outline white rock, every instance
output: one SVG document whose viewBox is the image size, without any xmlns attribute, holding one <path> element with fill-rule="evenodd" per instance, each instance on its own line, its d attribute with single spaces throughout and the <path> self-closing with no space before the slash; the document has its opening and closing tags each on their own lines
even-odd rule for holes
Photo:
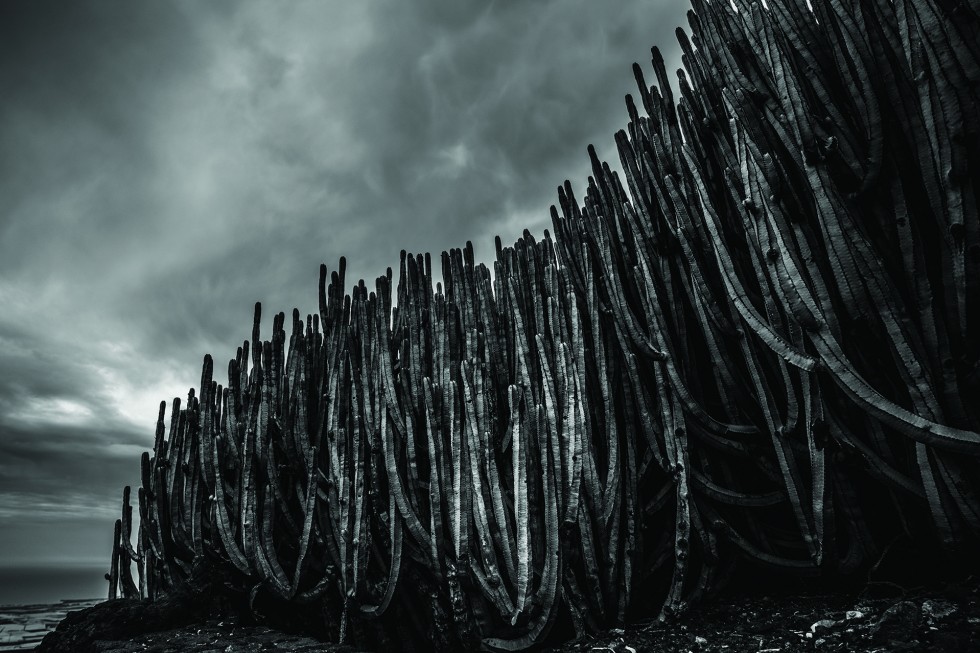
<svg viewBox="0 0 980 653">
<path fill-rule="evenodd" d="M 819 629 L 828 629 L 832 628 L 837 625 L 837 621 L 826 619 L 815 622 L 811 625 L 810 630 L 811 633 L 815 633 Z"/>
</svg>

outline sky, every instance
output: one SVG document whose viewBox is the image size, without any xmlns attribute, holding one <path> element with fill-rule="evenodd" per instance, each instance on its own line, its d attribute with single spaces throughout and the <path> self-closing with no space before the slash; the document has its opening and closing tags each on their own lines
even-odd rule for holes
<svg viewBox="0 0 980 653">
<path fill-rule="evenodd" d="M 628 123 L 623 95 L 636 92 L 630 65 L 640 61 L 651 80 L 649 48 L 659 45 L 672 72 L 681 64 L 673 30 L 686 24 L 684 0 L 591 1 L 331 0 L 252 1 L 6 0 L 0 4 L 0 566 L 108 564 L 112 531 L 124 484 L 139 484 L 139 454 L 152 446 L 157 406 L 198 384 L 203 354 L 212 353 L 220 370 L 250 332 L 254 301 L 262 301 L 267 335 L 274 311 L 314 311 L 319 264 L 335 270 L 340 256 L 348 257 L 348 285 L 396 267 L 400 250 L 434 253 L 472 241 L 481 260 L 492 258 L 494 234 L 510 244 L 526 229 L 539 236 L 550 226 L 549 208 L 565 178 L 582 190 L 590 170 L 586 148 L 590 143 L 618 169 L 613 134 Z"/>
</svg>

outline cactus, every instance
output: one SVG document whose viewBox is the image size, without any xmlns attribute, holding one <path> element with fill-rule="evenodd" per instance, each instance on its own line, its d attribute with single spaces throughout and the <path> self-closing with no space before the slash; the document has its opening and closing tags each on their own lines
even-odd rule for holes
<svg viewBox="0 0 980 653">
<path fill-rule="evenodd" d="M 195 557 L 233 572 L 240 591 L 286 602 L 321 604 L 334 638 L 428 643 L 436 647 L 517 650 L 541 645 L 557 622 L 582 634 L 652 609 L 669 619 L 717 588 L 738 559 L 796 573 L 847 574 L 871 565 L 887 540 L 908 532 L 928 551 L 964 561 L 980 536 L 980 412 L 970 396 L 980 396 L 980 219 L 978 215 L 980 50 L 971 39 L 980 20 L 968 3 L 891 0 L 773 0 L 767 5 L 694 0 L 690 34 L 678 30 L 685 66 L 675 101 L 660 52 L 652 49 L 653 87 L 635 65 L 639 103 L 627 96 L 628 126 L 615 135 L 622 174 L 588 151 L 593 169 L 580 204 L 570 183 L 559 186 L 551 233 L 538 241 L 527 232 L 510 248 L 497 241 L 493 271 L 476 264 L 471 244 L 441 256 L 443 283 L 433 287 L 431 258 L 402 252 L 397 283 L 390 268 L 370 290 L 362 280 L 346 294 L 344 259 L 335 273 L 320 269 L 319 312 L 303 319 L 294 309 L 288 341 L 284 314 L 276 315 L 268 341 L 260 337 L 261 307 L 256 305 L 252 334 L 229 363 L 225 388 L 214 382 L 212 357 L 205 357 L 199 389 L 158 416 L 154 449 L 143 457 L 138 546 L 132 547 L 129 487 L 114 538 L 110 593 L 159 600 L 184 582 Z"/>
</svg>

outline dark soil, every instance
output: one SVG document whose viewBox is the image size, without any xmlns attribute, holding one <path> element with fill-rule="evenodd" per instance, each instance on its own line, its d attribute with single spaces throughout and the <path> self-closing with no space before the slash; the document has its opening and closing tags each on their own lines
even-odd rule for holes
<svg viewBox="0 0 980 653">
<path fill-rule="evenodd" d="M 95 639 L 89 642 L 86 647 L 73 649 L 80 652 L 117 653 L 145 652 L 150 653 L 243 653 L 255 651 L 287 651 L 297 653 L 329 652 L 334 653 L 353 653 L 359 650 L 351 647 L 321 642 L 312 638 L 289 634 L 261 626 L 237 626 L 230 622 L 211 620 L 201 624 L 190 625 L 168 630 L 150 632 L 125 639 Z M 42 646 L 37 651 L 55 650 Z"/>
<path fill-rule="evenodd" d="M 599 653 L 711 653 L 823 651 L 871 652 L 915 651 L 951 653 L 980 651 L 980 579 L 972 578 L 959 583 L 909 589 L 886 583 L 874 584 L 849 593 L 754 596 L 724 596 L 695 609 L 671 624 L 650 620 L 564 644 L 548 650 L 558 653 L 585 651 Z M 191 613 L 185 612 L 155 621 L 160 612 L 147 612 L 148 604 L 119 600 L 70 614 L 54 633 L 48 635 L 37 650 L 114 653 L 149 650 L 155 653 L 277 651 L 353 651 L 357 649 L 281 632 L 261 625 L 240 625 L 231 620 L 212 619 L 196 623 L 181 623 Z"/>
<path fill-rule="evenodd" d="M 688 653 L 793 652 L 797 651 L 854 652 L 918 651 L 941 653 L 972 653 L 980 650 L 980 579 L 971 579 L 960 584 L 910 590 L 887 584 L 869 586 L 862 591 L 849 594 L 723 597 L 693 610 L 675 623 L 663 623 L 653 620 L 566 644 L 551 651 L 557 652 L 588 651 L 622 653 Z"/>
</svg>

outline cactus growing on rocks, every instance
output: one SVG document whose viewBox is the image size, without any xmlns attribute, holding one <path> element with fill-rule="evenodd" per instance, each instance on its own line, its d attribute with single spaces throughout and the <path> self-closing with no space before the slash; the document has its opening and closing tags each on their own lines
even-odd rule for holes
<svg viewBox="0 0 980 653">
<path fill-rule="evenodd" d="M 153 453 L 142 460 L 138 546 L 130 544 L 129 490 L 115 540 L 111 592 L 159 599 L 183 586 L 196 558 L 226 570 L 245 595 L 321 605 L 336 639 L 424 641 L 441 648 L 526 649 L 542 642 L 557 620 L 581 634 L 651 609 L 674 615 L 718 586 L 738 557 L 804 574 L 845 574 L 872 564 L 889 538 L 904 532 L 956 560 L 980 537 L 978 489 L 980 368 L 979 59 L 977 7 L 945 0 L 819 0 L 773 0 L 767 5 L 694 0 L 690 34 L 677 30 L 685 58 L 675 102 L 660 53 L 653 49 L 654 87 L 635 65 L 640 101 L 626 97 L 630 124 L 616 135 L 623 176 L 590 152 L 593 172 L 581 201 L 566 181 L 552 210 L 554 236 L 525 234 L 510 248 L 497 241 L 494 269 L 476 263 L 471 245 L 441 254 L 442 282 L 434 284 L 431 257 L 402 253 L 397 283 L 392 271 L 346 294 L 344 259 L 331 275 L 321 266 L 318 315 L 278 314 L 265 341 L 257 304 L 251 339 L 243 342 L 219 386 L 207 355 L 198 391 L 160 411 Z M 127 568 L 138 565 L 139 588 Z"/>
</svg>

